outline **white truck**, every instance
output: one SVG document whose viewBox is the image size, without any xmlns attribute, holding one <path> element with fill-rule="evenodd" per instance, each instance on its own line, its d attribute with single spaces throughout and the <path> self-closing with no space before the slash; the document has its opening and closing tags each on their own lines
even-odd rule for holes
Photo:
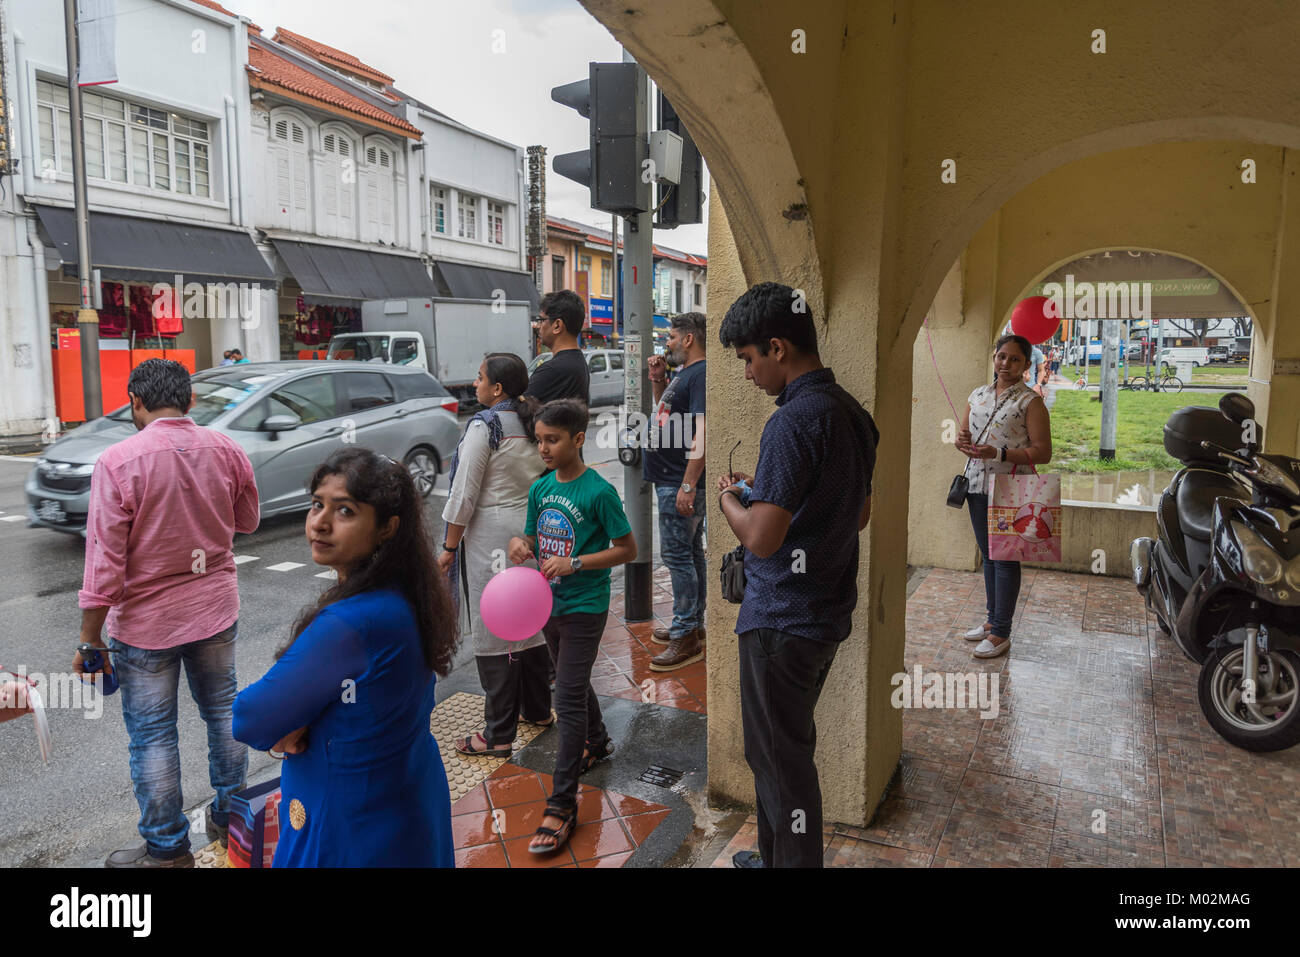
<svg viewBox="0 0 1300 957">
<path fill-rule="evenodd" d="M 1210 360 L 1208 347 L 1167 347 L 1159 352 L 1159 365 L 1164 366 L 1175 367 L 1180 363 L 1190 363 L 1196 367 L 1203 367 L 1208 365 Z"/>
<path fill-rule="evenodd" d="M 446 389 L 462 399 L 474 400 L 473 383 L 484 355 L 490 352 L 513 352 L 527 362 L 531 356 L 531 319 L 529 303 L 426 298 L 405 298 L 362 302 L 361 332 L 332 336 L 326 358 L 414 365 L 428 370 Z"/>
</svg>

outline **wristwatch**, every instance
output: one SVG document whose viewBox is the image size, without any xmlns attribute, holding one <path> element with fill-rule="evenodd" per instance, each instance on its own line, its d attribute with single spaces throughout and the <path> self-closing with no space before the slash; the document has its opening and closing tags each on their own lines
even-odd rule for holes
<svg viewBox="0 0 1300 957">
<path fill-rule="evenodd" d="M 691 493 L 694 487 L 689 483 L 683 482 L 680 487 L 681 491 L 687 494 Z"/>
<path fill-rule="evenodd" d="M 571 565 L 573 572 L 581 571 L 583 566 L 582 560 L 580 556 L 573 556 L 571 559 Z"/>
<path fill-rule="evenodd" d="M 999 461 L 1005 463 L 1007 460 L 1007 447 L 999 447 Z"/>
</svg>

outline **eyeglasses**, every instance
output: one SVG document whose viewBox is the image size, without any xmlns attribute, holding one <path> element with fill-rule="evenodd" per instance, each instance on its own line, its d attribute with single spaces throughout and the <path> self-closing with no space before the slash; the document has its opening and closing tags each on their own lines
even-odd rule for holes
<svg viewBox="0 0 1300 957">
<path fill-rule="evenodd" d="M 558 317 L 550 317 L 542 315 L 534 315 L 530 321 L 534 324 L 538 324 L 548 322 L 552 322 L 563 321 Z"/>
<path fill-rule="evenodd" d="M 738 440 L 737 442 L 729 454 L 728 473 L 727 472 L 729 478 L 733 473 L 733 459 L 734 453 L 741 444 L 743 440 Z"/>
</svg>

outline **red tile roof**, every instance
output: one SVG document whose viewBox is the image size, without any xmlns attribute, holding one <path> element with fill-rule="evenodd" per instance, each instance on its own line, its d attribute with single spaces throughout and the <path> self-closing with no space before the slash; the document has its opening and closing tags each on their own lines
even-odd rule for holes
<svg viewBox="0 0 1300 957">
<path fill-rule="evenodd" d="M 389 131 L 418 140 L 422 135 L 419 129 L 404 119 L 398 117 L 295 64 L 259 43 L 251 43 L 249 47 L 249 61 L 250 87 L 254 89 L 269 89 L 288 98 L 325 108 L 332 112 L 360 119 Z"/>
<path fill-rule="evenodd" d="M 571 221 L 547 216 L 548 230 L 583 236 L 585 241 L 597 246 L 602 246 L 610 243 L 610 232 L 602 230 L 593 232 L 593 227 Z M 684 252 L 653 244 L 653 254 L 655 258 L 668 259 L 707 269 L 707 256 Z M 620 237 L 619 248 L 623 248 L 623 241 Z"/>
<path fill-rule="evenodd" d="M 385 85 L 393 83 L 393 78 L 369 66 L 350 54 L 279 27 L 274 36 L 274 40 L 301 51 L 319 60 L 327 65 L 355 74 Z"/>
</svg>

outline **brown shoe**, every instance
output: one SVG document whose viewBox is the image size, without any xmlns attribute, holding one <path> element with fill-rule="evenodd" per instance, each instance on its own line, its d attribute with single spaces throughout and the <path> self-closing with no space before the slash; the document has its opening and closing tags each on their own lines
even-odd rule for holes
<svg viewBox="0 0 1300 957">
<path fill-rule="evenodd" d="M 670 633 L 668 628 L 655 628 L 652 633 L 651 640 L 662 645 L 668 645 L 671 641 Z M 698 634 L 701 641 L 705 641 L 705 630 L 702 628 L 698 630 Z"/>
<path fill-rule="evenodd" d="M 143 844 L 136 848 L 115 851 L 110 854 L 106 861 L 106 868 L 194 868 L 194 859 L 192 853 L 188 852 L 179 857 L 168 859 L 156 858 L 148 853 L 147 845 Z"/>
<path fill-rule="evenodd" d="M 654 671 L 661 672 L 676 670 L 704 658 L 704 650 L 701 640 L 701 632 L 697 630 L 688 633 L 680 638 L 671 640 L 667 648 L 650 662 L 649 669 Z"/>
</svg>

